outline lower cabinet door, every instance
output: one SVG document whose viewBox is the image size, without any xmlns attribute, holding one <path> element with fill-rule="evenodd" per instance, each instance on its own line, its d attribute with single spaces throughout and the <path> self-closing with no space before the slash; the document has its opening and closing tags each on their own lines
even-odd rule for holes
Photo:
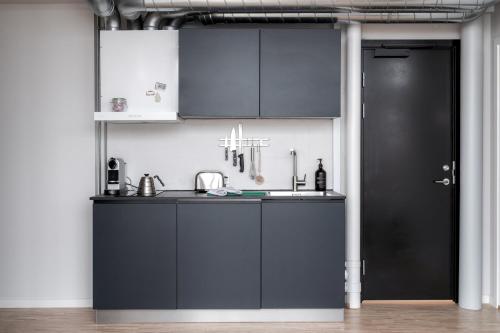
<svg viewBox="0 0 500 333">
<path fill-rule="evenodd" d="M 285 202 L 273 202 L 262 202 L 262 308 L 342 308 L 344 304 L 344 274 L 345 260 L 344 239 L 345 235 L 344 228 L 345 218 L 344 203 L 332 201 L 324 202 L 301 201 Z"/>
<path fill-rule="evenodd" d="M 260 307 L 260 241 L 261 221 L 260 202 L 215 202 L 205 203 L 195 202 L 193 203 L 178 203 L 178 308 L 189 309 L 247 309 Z"/>
<path fill-rule="evenodd" d="M 176 308 L 176 204 L 105 204 L 94 204 L 93 241 L 93 271 L 94 309 L 171 309 Z"/>
</svg>

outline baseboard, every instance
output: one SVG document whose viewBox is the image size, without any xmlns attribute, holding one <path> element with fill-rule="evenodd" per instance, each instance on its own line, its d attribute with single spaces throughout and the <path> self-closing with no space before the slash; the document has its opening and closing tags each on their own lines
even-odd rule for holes
<svg viewBox="0 0 500 333">
<path fill-rule="evenodd" d="M 247 323 L 252 322 L 340 322 L 344 320 L 344 308 L 332 309 L 238 309 L 216 309 L 194 310 L 184 309 L 162 310 L 96 310 L 96 323 L 102 324 L 147 323 L 164 322 L 187 323 L 198 323 L 243 322 Z"/>
<path fill-rule="evenodd" d="M 92 307 L 92 299 L 80 299 L 58 300 L 43 300 L 35 299 L 37 300 L 21 299 L 0 299 L 0 308 L 87 308 Z"/>
<path fill-rule="evenodd" d="M 488 295 L 483 295 L 482 298 L 482 304 L 490 304 L 490 296 Z"/>
</svg>

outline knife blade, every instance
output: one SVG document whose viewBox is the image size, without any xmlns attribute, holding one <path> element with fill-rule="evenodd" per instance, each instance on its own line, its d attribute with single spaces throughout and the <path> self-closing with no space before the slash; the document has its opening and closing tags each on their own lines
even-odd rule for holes
<svg viewBox="0 0 500 333">
<path fill-rule="evenodd" d="M 232 151 L 233 159 L 233 166 L 237 166 L 237 162 L 236 143 L 236 135 L 235 130 L 236 129 L 232 128 L 230 139 L 230 150 Z"/>
<path fill-rule="evenodd" d="M 225 154 L 225 161 L 229 160 L 228 159 L 228 153 L 229 147 L 228 138 L 226 134 L 224 141 L 224 146 L 225 150 L 224 148 Z"/>
<path fill-rule="evenodd" d="M 242 129 L 242 124 L 240 124 L 238 125 L 239 133 L 239 156 L 238 154 L 239 159 L 239 163 L 240 167 L 239 172 L 242 173 L 244 172 L 244 158 L 242 144 L 243 140 Z"/>
</svg>

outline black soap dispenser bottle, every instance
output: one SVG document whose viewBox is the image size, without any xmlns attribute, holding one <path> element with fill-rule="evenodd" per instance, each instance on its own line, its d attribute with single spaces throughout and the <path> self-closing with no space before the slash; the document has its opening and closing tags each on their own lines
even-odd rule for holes
<svg viewBox="0 0 500 333">
<path fill-rule="evenodd" d="M 323 168 L 322 160 L 323 159 L 319 158 L 319 164 L 318 169 L 315 173 L 315 190 L 318 191 L 326 191 L 326 172 Z"/>
</svg>

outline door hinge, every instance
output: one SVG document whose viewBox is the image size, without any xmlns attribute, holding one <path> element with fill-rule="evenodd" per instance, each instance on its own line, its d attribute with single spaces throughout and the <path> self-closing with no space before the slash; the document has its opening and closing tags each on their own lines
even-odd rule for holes
<svg viewBox="0 0 500 333">
<path fill-rule="evenodd" d="M 455 184 L 456 182 L 456 162 L 454 161 L 452 161 L 452 184 Z"/>
<path fill-rule="evenodd" d="M 365 112 L 365 103 L 362 103 L 362 118 L 364 119 L 366 115 Z"/>
<path fill-rule="evenodd" d="M 365 266 L 365 261 L 363 258 L 362 263 L 362 274 L 363 276 L 367 275 L 364 273 L 366 273 Z"/>
<path fill-rule="evenodd" d="M 362 74 L 362 86 L 363 88 L 366 87 L 366 76 L 364 72 Z"/>
</svg>

